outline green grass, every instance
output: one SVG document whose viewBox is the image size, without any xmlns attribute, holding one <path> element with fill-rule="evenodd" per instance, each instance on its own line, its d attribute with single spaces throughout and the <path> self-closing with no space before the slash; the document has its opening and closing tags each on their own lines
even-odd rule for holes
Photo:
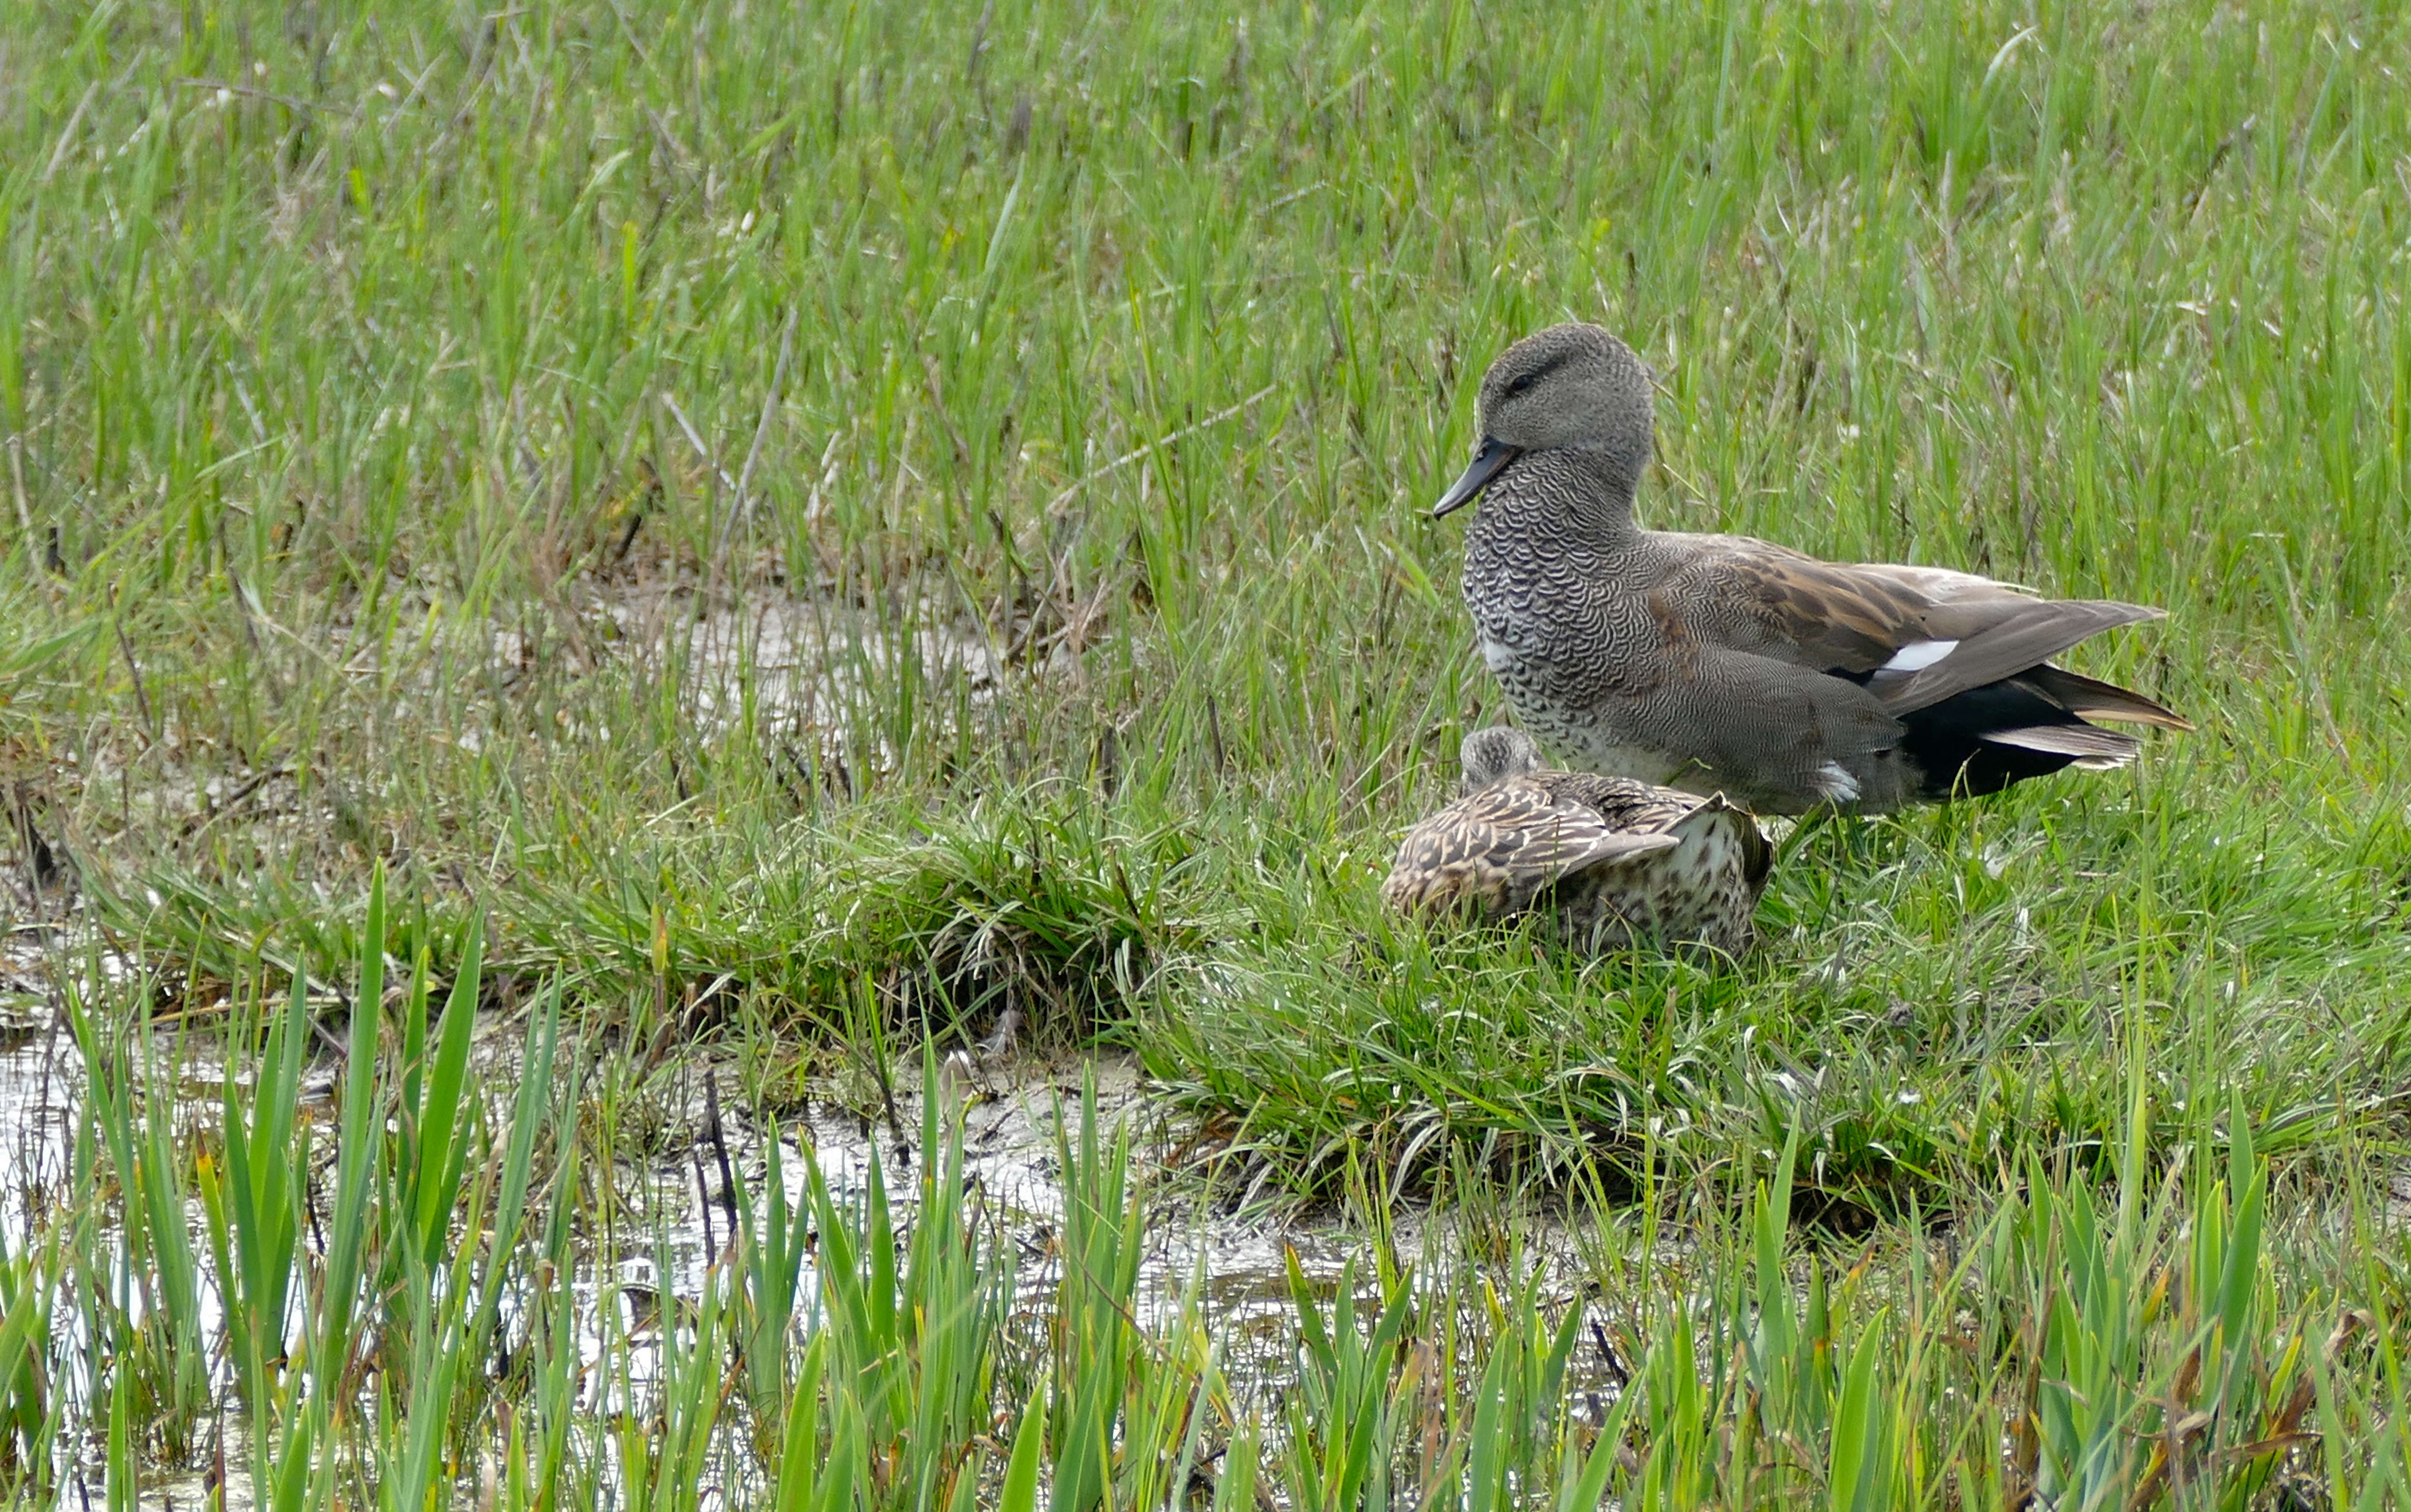
<svg viewBox="0 0 2411 1512">
<path fill-rule="evenodd" d="M 1795 1187 L 1899 1271 L 1908 1225 L 2084 1227 L 2053 1202 L 2211 1201 L 2206 1151 L 2252 1129 L 2254 1158 L 2330 1215 L 2381 1190 L 2401 1153 L 2411 1018 L 2411 30 L 2383 7 L 330 5 L 22 7 L 0 21 L 0 784 L 10 916 L 65 916 L 152 968 L 80 986 L 97 1186 L 0 1258 L 0 1295 L 92 1310 L 113 1363 L 79 1411 L 122 1400 L 140 1458 L 186 1463 L 228 1391 L 283 1426 L 252 1447 L 305 1467 L 372 1401 L 376 1434 L 343 1493 L 436 1480 L 437 1426 L 357 1356 L 367 1313 L 312 1323 L 334 1396 L 286 1390 L 263 1351 L 300 1305 L 276 1260 L 323 1239 L 278 1226 L 285 1177 L 146 1102 L 134 1069 L 225 1021 L 240 1038 L 291 979 L 318 1010 L 354 999 L 372 873 L 390 877 L 379 927 L 441 994 L 482 952 L 477 1004 L 521 1014 L 558 981 L 569 1125 L 600 1148 L 658 1156 L 687 1136 L 670 1086 L 697 1055 L 735 1067 L 757 1116 L 830 1097 L 880 1111 L 926 1035 L 974 1038 L 1023 1012 L 1040 1047 L 1133 1051 L 1187 1120 L 1224 1193 L 1291 1205 L 1540 1191 L 1746 1224 L 1757 1183 L 1796 1138 Z M 1942 811 L 1819 826 L 1788 852 L 1761 919 L 1765 946 L 1738 970 L 1570 959 L 1515 933 L 1430 936 L 1382 916 L 1373 890 L 1402 827 L 1447 790 L 1457 734 L 1501 713 L 1454 590 L 1459 531 L 1423 512 L 1470 444 L 1471 387 L 1503 343 L 1549 320 L 1597 319 L 1660 371 L 1659 456 L 1640 507 L 1648 521 L 1763 535 L 1833 557 L 1915 560 L 2167 607 L 2077 656 L 2195 718 L 2127 772 L 2031 784 Z M 345 1103 L 349 1251 L 404 1348 L 444 1360 L 496 1302 L 423 1272 L 458 1223 L 480 1153 L 424 1134 L 503 1094 L 436 1054 L 391 1096 L 407 1158 L 367 1151 L 371 1104 Z M 1931 1432 L 1927 1464 L 1990 1442 L 1968 1403 L 2041 1402 L 2009 1377 L 1952 1377 L 1890 1292 L 1832 1289 L 1835 1348 L 1887 1353 L 1865 1380 Z M 2258 1319 L 2313 1337 L 2346 1304 L 2376 1317 L 2390 1362 L 2394 1275 L 2319 1246 L 2272 1260 Z M 0 1320 L 0 1429 L 24 1446 L 60 1427 L 22 1343 L 41 1330 Z M 980 1449 L 994 1485 L 1069 1485 L 1063 1436 L 1099 1432 L 1059 1382 L 1029 1476 L 1007 1437 Z M 512 1419 L 532 1465 L 583 1452 L 556 1355 Z M 2169 1265 L 2191 1222 L 2121 1211 L 2119 1265 Z M 158 1308 L 199 1288 L 225 1301 L 251 1342 L 203 1346 Z M 1314 1501 L 1296 1436 L 1262 1430 L 1264 1485 Z M 639 1222 L 604 1176 L 572 1180 L 548 1213 Z M 446 1047 L 442 1010 L 359 1031 Z M 1788 1441 L 1830 1443 L 1848 1372 Z M 869 1452 L 894 1405 L 825 1418 Z M 2320 1474 L 2351 1497 L 2392 1449 Z M 286 1137 L 281 1107 L 257 1105 L 260 1149 Z M 524 1179 L 548 1171 L 555 1134 L 530 1147 Z"/>
<path fill-rule="evenodd" d="M 450 961 L 474 913 L 511 979 L 556 968 L 639 1033 L 736 1024 L 770 1090 L 794 1046 L 876 1012 L 983 1025 L 1010 1002 L 1071 1040 L 1107 1028 L 1309 1188 L 1317 1149 L 1444 1139 L 1632 1149 L 1661 1113 L 1702 1130 L 1702 1160 L 1765 1133 L 1775 1070 L 1808 1078 L 1847 1185 L 1918 1189 L 1936 1172 L 2097 1134 L 2118 1099 L 2098 1049 L 2146 1032 L 2182 1086 L 2355 1139 L 2394 1127 L 2405 1024 L 2385 983 L 2402 965 L 2404 662 L 2384 627 L 2403 612 L 2411 379 L 2399 161 L 2411 135 L 2403 29 L 2343 9 L 2266 33 L 2231 11 L 1832 7 L 1288 11 L 1214 19 L 1014 7 L 783 12 L 563 6 L 489 19 L 438 7 L 367 18 L 132 6 L 14 21 L 0 412 L 11 437 L 6 759 L 37 828 L 118 934 L 231 981 L 260 957 L 325 976 L 351 955 L 367 865 L 388 861 L 408 923 Z M 1819 552 L 1936 561 L 2169 605 L 2172 620 L 2084 651 L 2199 720 L 2127 775 L 2043 782 L 1963 811 L 1819 831 L 1785 865 L 1761 965 L 1723 984 L 1609 965 L 1585 980 L 1515 945 L 1426 952 L 1373 920 L 1368 887 L 1396 830 L 1444 790 L 1455 733 L 1499 708 L 1465 644 L 1453 531 L 1418 512 L 1466 445 L 1469 380 L 1505 340 L 1570 313 L 1624 330 L 1666 375 L 1652 520 L 1763 532 Z M 1381 1021 L 1416 1073 L 1373 1101 L 1334 1098 Z M 731 652 L 772 608 L 812 630 L 802 676 Z M 1465 1011 L 1540 1029 L 1456 1047 L 1434 1026 Z M 998 649 L 996 674 L 905 651 L 929 634 Z"/>
<path fill-rule="evenodd" d="M 1438 1254 L 1417 1268 L 1379 1245 L 1320 1287 L 1288 1254 L 1291 1373 L 1268 1379 L 1233 1373 L 1203 1273 L 1142 1304 L 1141 1247 L 1159 1222 L 1123 1133 L 1102 1131 L 1092 1089 L 1057 1127 L 1061 1228 L 1045 1246 L 1025 1244 L 965 1172 L 963 1127 L 933 1098 L 922 1107 L 917 1179 L 886 1175 L 874 1153 L 858 1188 L 837 1196 L 814 1160 L 791 1211 L 776 1155 L 732 1184 L 728 1243 L 646 1318 L 577 1295 L 584 1262 L 607 1275 L 621 1256 L 579 1171 L 611 1151 L 583 1146 L 553 1076 L 558 997 L 529 1016 L 513 1100 L 468 1093 L 450 1045 L 480 981 L 473 953 L 439 1017 L 424 973 L 356 1025 L 322 1173 L 296 1109 L 306 1001 L 244 1007 L 259 1043 L 250 1107 L 230 1106 L 215 1140 L 180 1141 L 115 1094 L 173 1074 L 127 1075 L 79 1017 L 95 1072 L 77 1124 L 78 1195 L 39 1214 L 37 1240 L 0 1258 L 0 1491 L 54 1505 L 98 1477 L 109 1505 L 130 1506 L 165 1469 L 213 1462 L 277 1508 L 738 1505 L 824 1512 L 1030 1507 L 1251 1507 L 1264 1489 L 1292 1507 L 1704 1505 L 2387 1505 L 2404 1495 L 2401 1268 L 2361 1171 L 2339 1220 L 2277 1194 L 2243 1103 L 2175 1114 L 2189 1154 L 2156 1167 L 2148 1058 L 2133 1053 L 2103 1176 L 2027 1157 L 1941 1231 L 1913 1214 L 1848 1254 L 1797 1220 L 1803 1127 L 1746 1176 L 1746 1212 L 1712 1208 L 1674 1249 L 1660 1243 L 1655 1208 L 1585 1208 L 1595 1285 L 1566 1300 L 1513 1234 L 1503 1266 Z M 214 1251 L 215 1324 L 155 1323 L 162 1299 L 131 1294 L 190 1233 L 183 1213 L 197 1184 Z M 360 987 L 377 986 L 383 897 L 372 895 Z M 323 1235 L 313 1174 L 332 1189 Z"/>
</svg>

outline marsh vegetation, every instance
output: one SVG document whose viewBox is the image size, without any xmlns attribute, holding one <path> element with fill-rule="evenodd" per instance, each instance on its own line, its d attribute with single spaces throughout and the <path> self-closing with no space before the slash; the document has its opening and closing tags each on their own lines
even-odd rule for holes
<svg viewBox="0 0 2411 1512">
<path fill-rule="evenodd" d="M 2411 31 L 2383 7 L 1766 5 L 767 6 L 749 0 L 192 6 L 125 0 L 0 19 L 0 790 L 8 1180 L 0 1205 L 0 1490 L 33 1504 L 868 1508 L 1275 1505 L 2381 1506 L 2411 1500 L 2404 1465 L 2406 659 L 2411 502 Z M 1399 833 L 1452 790 L 1458 735 L 1502 716 L 1455 593 L 1459 534 L 1423 513 L 1469 452 L 1471 380 L 1508 340 L 1568 316 L 1618 329 L 1662 374 L 1648 522 L 1758 534 L 1832 558 L 1922 561 L 2170 609 L 2167 624 L 2087 644 L 2072 664 L 2181 706 L 2200 726 L 2126 770 L 1787 835 L 1746 963 L 1566 955 L 1537 931 L 1432 931 L 1384 913 L 1377 889 Z M 1030 1088 L 1044 1191 L 962 1179 L 994 1109 Z M 1255 1235 L 1264 1264 L 1223 1274 L 1171 1231 Z M 1018 1044 L 964 1078 L 936 1069 L 1012 1018 Z M 1131 1090 L 1084 1119 L 1085 1078 Z"/>
</svg>

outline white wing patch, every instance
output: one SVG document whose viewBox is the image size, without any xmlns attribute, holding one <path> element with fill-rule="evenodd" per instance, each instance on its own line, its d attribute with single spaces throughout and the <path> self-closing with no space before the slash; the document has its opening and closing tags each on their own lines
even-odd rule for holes
<svg viewBox="0 0 2411 1512">
<path fill-rule="evenodd" d="M 1902 648 L 1878 671 L 1907 674 L 1921 671 L 1942 661 L 1961 644 L 1958 639 L 1916 642 Z"/>
</svg>

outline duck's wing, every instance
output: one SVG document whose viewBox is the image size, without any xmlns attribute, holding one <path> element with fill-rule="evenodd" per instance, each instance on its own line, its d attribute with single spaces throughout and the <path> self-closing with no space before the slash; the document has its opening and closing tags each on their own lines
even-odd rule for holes
<svg viewBox="0 0 2411 1512">
<path fill-rule="evenodd" d="M 1765 886 L 1775 857 L 1775 850 L 1752 814 L 1717 793 L 1697 801 L 1696 807 L 1668 832 L 1686 844 L 1696 838 L 1720 834 L 1738 849 L 1742 877 L 1753 896 Z"/>
<path fill-rule="evenodd" d="M 1792 662 L 1813 671 L 1871 674 L 1893 662 L 1905 649 L 1929 640 L 1926 618 L 1936 601 L 1912 583 L 1819 560 L 1786 548 L 1745 537 L 1682 537 L 1681 548 L 1688 559 L 1659 583 L 1658 597 L 1688 634 L 1707 642 Z"/>
<path fill-rule="evenodd" d="M 1712 801 L 1689 792 L 1632 778 L 1579 771 L 1548 770 L 1530 774 L 1527 781 L 1548 789 L 1558 804 L 1575 804 L 1595 813 L 1608 829 L 1623 833 L 1647 835 L 1672 834 L 1684 820 Z"/>
<path fill-rule="evenodd" d="M 2165 617 L 2161 609 L 2110 601 L 2009 600 L 1940 603 L 1928 615 L 1926 639 L 1903 652 L 1920 658 L 1921 665 L 1879 668 L 1868 685 L 1887 708 L 1898 715 L 1931 706 L 1965 691 L 2043 669 L 2048 659 L 2106 630 Z M 2133 703 L 2159 708 L 2140 695 L 2126 694 Z M 1907 670 L 1907 677 L 1891 676 Z"/>
<path fill-rule="evenodd" d="M 1754 889 L 1762 885 L 1773 863 L 1774 851 L 1752 814 L 1719 792 L 1704 796 L 1631 779 L 1576 773 L 1551 772 L 1538 776 L 1600 812 L 1613 827 L 1631 833 L 1663 835 L 1685 846 L 1703 837 L 1728 835 L 1738 850 L 1742 873 Z"/>
<path fill-rule="evenodd" d="M 1951 570 L 1886 564 L 1832 564 L 1755 540 L 1688 537 L 1691 559 L 1665 579 L 1658 592 L 1688 632 L 1706 640 L 1861 679 L 1887 711 L 1896 717 L 1929 706 L 1963 691 L 2035 671 L 2052 657 L 2109 628 L 2163 617 L 2159 609 L 2109 601 L 2062 601 L 2038 598 L 2012 585 Z M 2091 684 L 2096 701 L 2104 688 L 2169 720 L 2177 718 L 2148 700 L 2104 684 Z"/>
<path fill-rule="evenodd" d="M 2080 719 L 2098 719 L 2142 723 L 2181 732 L 2193 730 L 2191 722 L 2148 697 L 2115 685 L 2045 664 L 2029 670 L 2019 679 Z"/>
<path fill-rule="evenodd" d="M 1471 901 L 1492 914 L 1523 909 L 1542 889 L 1591 865 L 1675 848 L 1680 837 L 1661 831 L 1638 832 L 1620 828 L 1579 796 L 1541 778 L 1564 773 L 1509 778 L 1474 792 L 1418 824 L 1406 836 L 1382 894 L 1393 906 L 1411 910 L 1439 909 Z"/>
</svg>

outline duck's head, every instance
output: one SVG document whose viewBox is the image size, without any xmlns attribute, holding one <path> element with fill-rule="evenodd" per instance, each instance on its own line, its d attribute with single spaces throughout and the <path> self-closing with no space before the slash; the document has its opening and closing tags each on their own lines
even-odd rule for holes
<svg viewBox="0 0 2411 1512">
<path fill-rule="evenodd" d="M 1477 405 L 1482 442 L 1473 461 L 1433 508 L 1435 518 L 1471 502 L 1512 460 L 1526 452 L 1568 448 L 1598 454 L 1612 482 L 1628 500 L 1651 455 L 1653 442 L 1652 375 L 1627 344 L 1598 326 L 1566 322 L 1516 342 L 1494 361 L 1483 377 Z"/>
<path fill-rule="evenodd" d="M 1491 726 L 1473 731 L 1465 736 L 1460 746 L 1460 762 L 1465 792 L 1473 792 L 1503 778 L 1537 770 L 1545 764 L 1536 743 L 1523 731 L 1504 726 Z"/>
</svg>

